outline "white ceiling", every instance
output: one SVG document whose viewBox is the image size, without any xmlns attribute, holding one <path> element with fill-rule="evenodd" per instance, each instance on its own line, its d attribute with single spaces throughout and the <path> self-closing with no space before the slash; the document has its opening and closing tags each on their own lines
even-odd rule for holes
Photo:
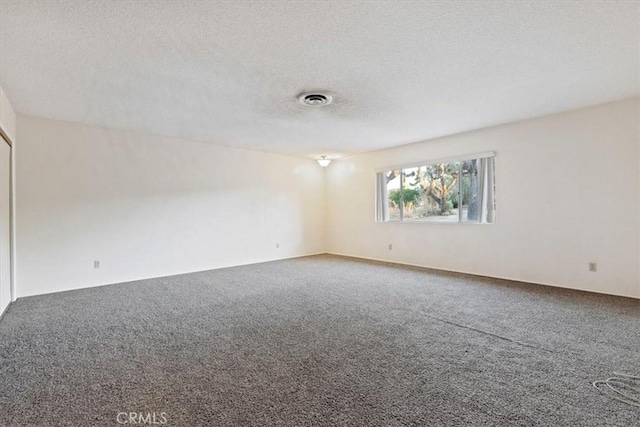
<svg viewBox="0 0 640 427">
<path fill-rule="evenodd" d="M 375 1 L 360 2 L 280 1 L 261 2 L 223 1 L 109 1 L 68 0 L 48 1 L 0 0 L 0 83 L 18 113 L 140 131 L 298 156 L 343 155 L 369 151 L 633 96 L 640 93 L 640 1 L 533 1 L 527 2 Z M 295 100 L 297 93 L 314 89 L 326 89 L 334 93 L 335 104 L 321 108 L 304 107 Z"/>
</svg>

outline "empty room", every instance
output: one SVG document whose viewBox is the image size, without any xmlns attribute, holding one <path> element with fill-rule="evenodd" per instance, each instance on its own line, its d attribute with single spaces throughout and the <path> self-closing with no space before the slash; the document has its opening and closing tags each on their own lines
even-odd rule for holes
<svg viewBox="0 0 640 427">
<path fill-rule="evenodd" d="M 0 427 L 105 426 L 640 426 L 640 1 L 388 1 L 0 0 Z"/>
</svg>

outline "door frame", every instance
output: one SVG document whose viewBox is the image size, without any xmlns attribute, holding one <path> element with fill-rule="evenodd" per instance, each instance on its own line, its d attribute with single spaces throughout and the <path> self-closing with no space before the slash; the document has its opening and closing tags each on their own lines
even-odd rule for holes
<svg viewBox="0 0 640 427">
<path fill-rule="evenodd" d="M 9 221 L 10 225 L 9 240 L 10 250 L 9 248 L 10 260 L 9 266 L 10 272 L 10 303 L 14 302 L 17 298 L 17 294 L 15 272 L 16 266 L 15 259 L 15 205 L 14 200 L 15 194 L 14 181 L 14 146 L 11 139 L 0 126 L 0 143 L 8 143 L 10 156 L 9 162 L 10 166 L 9 173 Z"/>
</svg>

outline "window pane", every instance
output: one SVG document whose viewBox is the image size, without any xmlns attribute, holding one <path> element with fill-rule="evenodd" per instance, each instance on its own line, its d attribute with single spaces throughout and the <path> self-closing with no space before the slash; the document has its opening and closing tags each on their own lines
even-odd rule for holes
<svg viewBox="0 0 640 427">
<path fill-rule="evenodd" d="M 400 176 L 401 170 L 395 170 L 393 171 L 389 171 L 386 173 L 387 185 L 387 190 L 389 206 L 389 220 L 401 220 L 401 209 L 400 180 L 401 182 Z"/>
<path fill-rule="evenodd" d="M 421 221 L 458 222 L 458 188 L 459 162 L 450 162 L 423 166 L 404 170 L 406 179 L 405 187 L 414 204 L 405 206 L 405 220 Z"/>
<path fill-rule="evenodd" d="M 422 216 L 423 208 L 422 189 L 420 185 L 420 178 L 423 174 L 425 167 L 406 168 L 402 170 L 403 178 L 403 189 L 402 193 L 403 199 L 403 220 L 407 221 L 419 219 Z"/>
</svg>

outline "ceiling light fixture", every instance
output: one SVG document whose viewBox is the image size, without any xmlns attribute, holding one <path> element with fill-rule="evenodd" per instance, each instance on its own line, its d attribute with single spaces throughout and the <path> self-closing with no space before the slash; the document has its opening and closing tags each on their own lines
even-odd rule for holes
<svg viewBox="0 0 640 427">
<path fill-rule="evenodd" d="M 326 167 L 331 163 L 331 159 L 330 159 L 325 158 L 328 156 L 321 156 L 321 159 L 317 159 L 317 161 L 321 167 Z"/>
<path fill-rule="evenodd" d="M 317 107 L 328 105 L 332 102 L 332 96 L 325 93 L 316 92 L 310 93 L 312 92 L 305 92 L 298 96 L 299 101 L 304 105 L 308 106 Z"/>
</svg>

